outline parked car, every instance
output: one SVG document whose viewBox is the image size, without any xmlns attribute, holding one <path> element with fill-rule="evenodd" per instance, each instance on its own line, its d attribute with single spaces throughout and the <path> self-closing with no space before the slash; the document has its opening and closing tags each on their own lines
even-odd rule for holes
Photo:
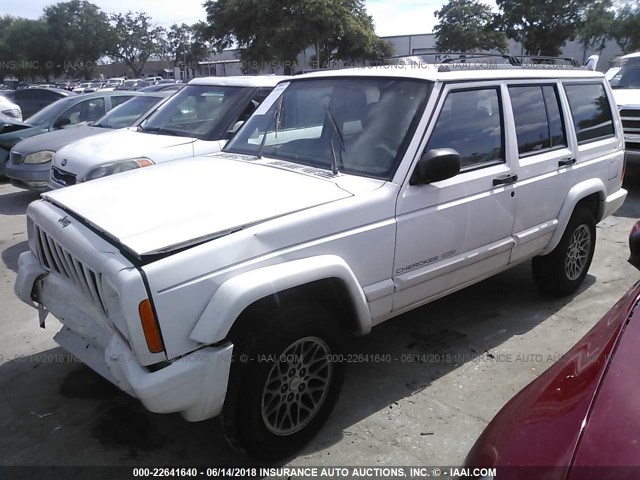
<svg viewBox="0 0 640 480">
<path fill-rule="evenodd" d="M 90 82 L 83 82 L 85 83 L 81 83 L 71 90 L 75 93 L 81 94 L 86 92 L 87 90 L 91 88 L 93 84 Z"/>
<path fill-rule="evenodd" d="M 72 94 L 46 107 L 23 122 L 16 121 L 0 130 L 0 176 L 5 176 L 6 163 L 9 159 L 9 153 L 15 144 L 24 139 L 84 122 L 95 121 L 112 108 L 133 97 L 133 92 L 101 92 L 94 94 L 77 95 Z"/>
<path fill-rule="evenodd" d="M 131 80 L 127 80 L 123 83 L 117 86 L 116 86 L 114 90 L 137 90 L 141 88 L 146 87 L 150 85 L 150 83 L 144 80 L 140 79 L 133 79 Z"/>
<path fill-rule="evenodd" d="M 217 152 L 265 98 L 282 77 L 269 76 L 247 77 L 216 77 L 196 79 L 175 94 L 134 131 L 128 129 L 82 140 L 61 149 L 55 155 L 52 165 L 50 186 L 55 189 L 132 169 L 187 157 Z"/>
<path fill-rule="evenodd" d="M 0 94 L 0 114 L 7 116 L 19 121 L 22 121 L 22 112 L 20 106 L 13 102 L 8 98 Z"/>
<path fill-rule="evenodd" d="M 147 93 L 147 92 L 168 91 L 175 91 L 179 90 L 185 86 L 185 84 L 177 84 L 174 82 L 169 83 L 160 83 L 141 88 L 137 91 Z"/>
<path fill-rule="evenodd" d="M 596 242 L 595 224 L 620 208 L 628 193 L 621 188 L 624 164 L 623 133 L 608 82 L 602 74 L 578 69 L 456 67 L 385 67 L 328 71 L 291 77 L 277 85 L 221 153 L 179 160 L 48 193 L 27 208 L 30 251 L 21 254 L 15 291 L 26 304 L 39 307 L 41 323 L 49 311 L 64 324 L 55 341 L 156 413 L 181 412 L 190 422 L 220 416 L 227 440 L 247 453 L 268 459 L 285 458 L 307 443 L 323 425 L 337 399 L 346 363 L 342 348 L 345 333 L 367 334 L 375 325 L 530 259 L 538 287 L 553 296 L 570 294 L 580 287 L 589 269 Z M 190 125 L 203 94 L 185 100 L 209 84 L 189 84 L 143 124 L 148 128 L 168 128 L 170 133 L 199 130 L 200 121 Z M 208 110 L 220 93 L 208 89 L 204 102 Z M 179 117 L 171 127 L 163 120 Z"/>
<path fill-rule="evenodd" d="M 73 93 L 63 89 L 43 88 L 27 88 L 19 90 L 2 90 L 0 94 L 7 98 L 21 107 L 23 119 L 27 119 L 47 106 L 60 99 L 73 95 Z"/>
<path fill-rule="evenodd" d="M 534 478 L 573 480 L 612 478 L 617 480 L 636 479 L 640 460 L 638 453 L 638 439 L 640 428 L 637 400 L 640 389 L 637 372 L 640 355 L 638 344 L 640 340 L 640 283 L 636 283 L 596 325 L 561 359 L 511 399 L 490 422 L 469 453 L 466 462 L 469 467 L 497 467 L 497 478 L 503 477 L 515 480 Z M 631 255 L 629 261 L 640 269 L 640 222 L 635 225 L 630 236 Z"/>
<path fill-rule="evenodd" d="M 126 79 L 124 78 L 126 77 L 114 77 L 109 79 L 105 82 L 105 84 L 100 89 L 100 91 L 112 91 L 118 86 L 124 83 Z"/>
<path fill-rule="evenodd" d="M 164 80 L 163 79 L 161 76 L 150 76 L 152 77 L 147 77 L 145 80 L 147 81 L 149 85 L 154 85 Z"/>
<path fill-rule="evenodd" d="M 617 61 L 617 66 L 612 68 L 607 74 L 611 77 L 609 81 L 613 89 L 614 97 L 619 108 L 625 134 L 625 142 L 628 161 L 640 161 L 640 52 L 636 52 L 620 57 Z"/>
<path fill-rule="evenodd" d="M 159 104 L 171 96 L 173 92 L 156 92 L 142 95 L 138 93 L 133 96 L 129 95 L 125 97 L 130 99 L 112 109 L 104 116 L 95 122 L 84 125 L 56 130 L 23 140 L 18 143 L 12 148 L 6 167 L 6 175 L 14 186 L 40 192 L 48 190 L 51 166 L 51 160 L 56 151 L 76 141 L 105 132 L 109 130 L 135 126 L 147 116 Z M 120 96 L 111 96 L 112 105 L 115 97 L 119 100 Z"/>
</svg>

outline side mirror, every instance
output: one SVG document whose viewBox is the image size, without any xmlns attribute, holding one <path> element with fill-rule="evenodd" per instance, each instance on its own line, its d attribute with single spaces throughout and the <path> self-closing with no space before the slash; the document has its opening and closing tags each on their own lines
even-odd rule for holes
<svg viewBox="0 0 640 480">
<path fill-rule="evenodd" d="M 629 238 L 629 242 L 630 256 L 628 260 L 633 266 L 640 270 L 640 221 L 635 224 L 630 233 Z"/>
<path fill-rule="evenodd" d="M 230 133 L 235 134 L 242 126 L 245 122 L 241 120 L 239 121 L 237 121 L 229 132 Z"/>
<path fill-rule="evenodd" d="M 410 185 L 427 184 L 448 179 L 456 176 L 460 171 L 460 155 L 456 150 L 449 148 L 430 149 L 422 155 L 410 180 Z"/>
<path fill-rule="evenodd" d="M 237 132 L 242 126 L 245 122 L 241 120 L 242 121 L 237 121 L 231 129 L 227 131 L 224 138 L 229 141 Z"/>
</svg>

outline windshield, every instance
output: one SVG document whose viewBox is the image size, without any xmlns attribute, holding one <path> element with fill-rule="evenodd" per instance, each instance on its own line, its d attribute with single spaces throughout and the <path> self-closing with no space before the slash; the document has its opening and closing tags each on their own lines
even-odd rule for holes
<svg viewBox="0 0 640 480">
<path fill-rule="evenodd" d="M 112 128 L 117 129 L 132 126 L 141 116 L 155 105 L 161 101 L 164 97 L 148 96 L 137 96 L 116 107 L 109 112 L 95 123 L 94 126 L 105 128 Z"/>
<path fill-rule="evenodd" d="M 251 89 L 240 87 L 214 86 L 191 85 L 184 88 L 177 93 L 146 121 L 141 126 L 141 131 L 146 132 L 166 134 L 197 138 L 203 140 L 214 140 L 221 139 L 228 125 L 233 120 L 230 116 L 238 109 L 243 95 L 247 94 Z"/>
<path fill-rule="evenodd" d="M 268 157 L 341 172 L 387 179 L 391 178 L 414 132 L 431 89 L 431 83 L 417 80 L 361 77 L 363 78 L 329 78 L 313 80 L 293 81 L 287 87 L 279 100 L 258 110 L 236 136 L 226 146 L 225 151 Z"/>
<path fill-rule="evenodd" d="M 620 68 L 610 80 L 611 87 L 617 89 L 631 89 L 640 88 L 640 58 L 633 58 L 631 59 L 623 60 Z"/>
</svg>

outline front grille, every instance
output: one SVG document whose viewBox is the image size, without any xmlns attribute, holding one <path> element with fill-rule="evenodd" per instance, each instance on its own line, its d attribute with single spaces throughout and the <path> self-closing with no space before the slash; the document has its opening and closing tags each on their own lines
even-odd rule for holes
<svg viewBox="0 0 640 480">
<path fill-rule="evenodd" d="M 51 174 L 52 178 L 55 182 L 64 186 L 76 185 L 76 175 L 65 171 L 54 166 L 52 166 Z"/>
<path fill-rule="evenodd" d="M 640 134 L 640 109 L 630 109 L 626 108 L 620 110 L 620 115 L 622 122 L 624 134 Z"/>
<path fill-rule="evenodd" d="M 37 247 L 37 254 L 44 267 L 49 270 L 65 276 L 75 284 L 97 304 L 106 313 L 102 280 L 102 275 L 96 272 L 78 260 L 65 249 L 38 226 L 34 226 L 34 235 Z"/>
<path fill-rule="evenodd" d="M 24 159 L 24 155 L 22 153 L 16 152 L 12 150 L 10 153 L 10 161 L 15 164 L 22 163 Z"/>
</svg>

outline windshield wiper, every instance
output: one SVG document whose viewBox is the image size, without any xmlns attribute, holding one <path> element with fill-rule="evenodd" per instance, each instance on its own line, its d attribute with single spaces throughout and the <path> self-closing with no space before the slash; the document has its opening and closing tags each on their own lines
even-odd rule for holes
<svg viewBox="0 0 640 480">
<path fill-rule="evenodd" d="M 338 138 L 340 143 L 341 148 L 341 152 L 346 152 L 344 141 L 344 139 L 340 131 L 336 121 L 326 105 L 324 106 L 326 114 L 329 119 L 335 134 Z M 331 167 L 333 175 L 337 175 L 339 172 L 337 165 L 337 158 L 333 142 L 333 134 L 330 139 L 331 155 Z"/>
<path fill-rule="evenodd" d="M 274 131 L 276 140 L 279 130 L 284 94 L 282 94 L 279 99 L 278 105 L 276 111 L 274 115 Z M 256 154 L 257 159 L 261 159 L 267 136 L 269 131 L 267 127 L 265 127 L 265 132 L 264 132 L 260 146 Z"/>
<path fill-rule="evenodd" d="M 174 136 L 183 136 L 183 135 L 175 131 L 160 127 L 155 127 L 147 128 L 140 126 L 139 129 L 144 132 L 156 133 Z"/>
</svg>

